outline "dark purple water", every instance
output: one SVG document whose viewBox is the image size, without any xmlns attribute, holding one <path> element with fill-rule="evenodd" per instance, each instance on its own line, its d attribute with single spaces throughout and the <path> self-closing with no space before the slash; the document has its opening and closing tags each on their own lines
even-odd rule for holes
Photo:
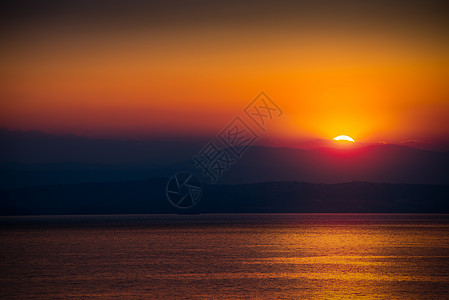
<svg viewBox="0 0 449 300">
<path fill-rule="evenodd" d="M 404 299 L 434 299 L 449 298 L 449 215 L 327 214 L 285 214 L 247 215 L 160 215 L 0 217 L 0 298 L 19 299 L 82 298 L 86 297 L 109 298 L 305 298 L 311 299 L 336 298 Z"/>
</svg>

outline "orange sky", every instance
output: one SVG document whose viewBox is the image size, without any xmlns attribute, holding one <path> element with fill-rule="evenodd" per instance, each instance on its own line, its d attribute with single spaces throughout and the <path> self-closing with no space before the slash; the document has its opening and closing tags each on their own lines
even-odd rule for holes
<svg viewBox="0 0 449 300">
<path fill-rule="evenodd" d="M 261 91 L 265 91 L 285 112 L 281 118 L 271 123 L 267 135 L 279 138 L 317 138 L 330 139 L 337 135 L 346 134 L 357 140 L 367 142 L 440 139 L 449 137 L 449 83 L 449 41 L 443 25 L 433 18 L 414 19 L 415 10 L 406 16 L 366 14 L 354 12 L 347 16 L 344 9 L 333 14 L 323 13 L 320 9 L 307 7 L 311 13 L 295 16 L 294 12 L 283 14 L 289 7 L 274 12 L 274 17 L 266 19 L 273 7 L 261 8 L 260 15 L 253 16 L 251 9 L 237 7 L 242 15 L 229 8 L 229 15 L 212 7 L 212 17 L 197 20 L 192 12 L 178 22 L 160 19 L 151 22 L 129 21 L 131 17 L 117 20 L 108 15 L 99 17 L 95 13 L 77 21 L 76 17 L 38 16 L 25 23 L 11 17 L 1 35 L 2 47 L 0 51 L 0 126 L 23 130 L 36 129 L 52 132 L 72 132 L 96 136 L 183 135 L 215 135 Z M 213 16 L 218 11 L 218 20 L 214 21 Z"/>
</svg>

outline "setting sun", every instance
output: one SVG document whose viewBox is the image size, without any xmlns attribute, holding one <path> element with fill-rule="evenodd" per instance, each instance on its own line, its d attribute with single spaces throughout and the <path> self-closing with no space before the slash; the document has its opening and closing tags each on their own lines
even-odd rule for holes
<svg viewBox="0 0 449 300">
<path fill-rule="evenodd" d="M 346 135 L 340 135 L 336 137 L 332 140 L 337 141 L 346 141 L 353 142 L 354 144 L 355 140 L 350 137 Z"/>
</svg>

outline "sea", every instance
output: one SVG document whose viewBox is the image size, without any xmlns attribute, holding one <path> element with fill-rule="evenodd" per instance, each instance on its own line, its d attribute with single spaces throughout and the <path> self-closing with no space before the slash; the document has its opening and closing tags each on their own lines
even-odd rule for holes
<svg viewBox="0 0 449 300">
<path fill-rule="evenodd" d="M 0 299 L 7 299 L 270 299 L 449 299 L 449 215 L 427 214 L 205 214 L 185 215 L 112 215 L 0 217 Z"/>
</svg>

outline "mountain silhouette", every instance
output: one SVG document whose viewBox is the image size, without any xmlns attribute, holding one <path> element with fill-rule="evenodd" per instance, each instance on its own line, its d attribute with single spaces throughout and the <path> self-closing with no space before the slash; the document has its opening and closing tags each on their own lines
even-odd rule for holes
<svg viewBox="0 0 449 300">
<path fill-rule="evenodd" d="M 138 181 L 71 184 L 23 188 L 0 192 L 0 215 L 74 214 L 138 214 L 194 212 L 201 213 L 326 213 L 449 213 L 449 185 L 420 185 L 354 182 L 335 184 L 319 184 L 295 182 L 264 182 L 251 184 L 229 185 L 203 185 L 203 196 L 198 205 L 187 211 L 177 209 L 170 204 L 166 197 L 167 178 L 156 178 Z"/>
<path fill-rule="evenodd" d="M 209 140 L 204 138 L 172 140 L 121 140 L 97 139 L 74 135 L 57 136 L 36 131 L 28 132 L 12 131 L 2 128 L 0 132 L 0 140 L 4 146 L 0 151 L 0 190 L 31 186 L 92 182 L 127 181 L 140 180 L 152 177 L 168 177 L 180 171 L 191 171 L 201 176 L 202 170 L 195 167 L 192 156 L 197 154 Z M 218 182 L 222 184 L 235 184 L 268 181 L 301 181 L 319 183 L 336 183 L 358 181 L 422 184 L 449 184 L 449 152 L 424 151 L 404 146 L 385 144 L 375 144 L 341 148 L 322 147 L 310 149 L 278 148 L 253 146 L 225 172 Z M 208 182 L 208 178 L 202 177 L 203 182 Z"/>
</svg>

